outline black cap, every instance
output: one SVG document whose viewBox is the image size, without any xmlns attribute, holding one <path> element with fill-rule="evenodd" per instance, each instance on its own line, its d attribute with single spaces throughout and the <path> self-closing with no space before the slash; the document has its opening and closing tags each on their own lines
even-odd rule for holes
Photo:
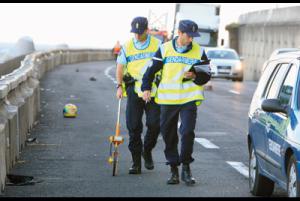
<svg viewBox="0 0 300 201">
<path fill-rule="evenodd" d="M 188 36 L 193 37 L 198 37 L 201 35 L 198 32 L 198 27 L 196 23 L 190 20 L 181 20 L 179 23 L 179 30 L 182 32 L 187 34 Z"/>
<path fill-rule="evenodd" d="M 139 34 L 142 34 L 148 27 L 148 22 L 147 18 L 143 17 L 138 17 L 134 18 L 131 24 L 132 30 L 131 28 L 131 32 Z"/>
</svg>

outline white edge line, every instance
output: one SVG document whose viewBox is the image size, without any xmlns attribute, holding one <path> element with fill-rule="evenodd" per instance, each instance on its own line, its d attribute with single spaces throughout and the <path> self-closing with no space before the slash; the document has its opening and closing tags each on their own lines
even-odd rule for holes
<svg viewBox="0 0 300 201">
<path fill-rule="evenodd" d="M 197 142 L 206 148 L 211 149 L 218 149 L 220 148 L 216 145 L 212 143 L 208 140 L 204 138 L 195 138 L 196 143 Z"/>
<path fill-rule="evenodd" d="M 246 166 L 241 162 L 230 161 L 226 161 L 226 162 L 239 172 L 241 174 L 247 178 L 249 178 L 249 170 L 247 166 Z"/>
<path fill-rule="evenodd" d="M 240 95 L 240 92 L 238 92 L 234 90 L 229 90 L 229 92 L 235 94 Z"/>
<path fill-rule="evenodd" d="M 195 133 L 199 135 L 214 136 L 222 136 L 227 135 L 227 132 L 217 131 L 195 131 Z"/>
<path fill-rule="evenodd" d="M 105 69 L 105 73 L 106 77 L 107 77 L 112 80 L 116 85 L 117 82 L 115 78 L 113 78 L 110 74 L 109 76 L 109 71 L 116 65 L 111 65 L 113 66 L 110 66 Z"/>
</svg>

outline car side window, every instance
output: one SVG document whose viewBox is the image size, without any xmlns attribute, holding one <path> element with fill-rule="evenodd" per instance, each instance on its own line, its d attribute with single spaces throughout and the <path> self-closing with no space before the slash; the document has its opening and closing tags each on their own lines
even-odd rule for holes
<svg viewBox="0 0 300 201">
<path fill-rule="evenodd" d="M 289 104 L 292 94 L 293 89 L 297 78 L 297 69 L 295 65 L 292 65 L 290 68 L 288 73 L 282 86 L 281 87 L 278 97 L 279 100 L 281 104 L 285 105 Z"/>
<path fill-rule="evenodd" d="M 273 63 L 270 63 L 265 67 L 261 77 L 258 84 L 257 93 L 261 95 L 261 97 L 265 97 L 265 95 L 268 90 L 270 84 L 273 79 L 274 75 L 276 75 L 278 69 L 280 65 L 276 64 L 278 63 L 271 62 Z"/>
<path fill-rule="evenodd" d="M 269 99 L 273 99 L 277 98 L 280 88 L 282 84 L 283 80 L 284 79 L 289 66 L 289 64 L 284 63 L 283 65 L 282 63 L 274 78 L 272 81 L 268 91 L 268 93 L 266 98 Z"/>
<path fill-rule="evenodd" d="M 277 73 L 278 70 L 280 65 L 277 65 L 273 70 L 272 68 L 272 73 L 270 74 L 268 78 L 270 79 L 265 79 L 266 81 L 264 82 L 266 82 L 262 96 L 263 97 L 265 97 L 267 93 L 268 92 L 274 78 Z M 266 75 L 265 73 L 264 75 Z"/>
</svg>

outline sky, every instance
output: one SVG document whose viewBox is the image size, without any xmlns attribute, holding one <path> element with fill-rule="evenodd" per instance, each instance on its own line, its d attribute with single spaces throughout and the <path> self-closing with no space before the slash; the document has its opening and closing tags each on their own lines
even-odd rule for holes
<svg viewBox="0 0 300 201">
<path fill-rule="evenodd" d="M 152 17 L 167 16 L 167 30 L 171 32 L 174 21 L 175 7 L 174 3 L 102 3 L 85 4 L 67 3 L 12 3 L 0 3 L 0 21 L 1 23 L 0 42 L 15 43 L 20 38 L 24 36 L 28 36 L 32 38 L 34 43 L 55 45 L 64 44 L 74 47 L 112 48 L 118 39 L 122 44 L 134 35 L 130 32 L 130 24 L 132 19 L 137 16 L 141 16 L 148 17 L 151 9 Z M 290 6 L 300 5 L 300 3 L 263 3 L 259 4 L 255 3 L 207 3 L 212 4 L 221 5 L 220 22 L 220 37 L 227 37 L 225 29 L 226 25 L 232 22 L 237 22 L 239 15 L 247 12 L 265 9 L 272 9 Z"/>
<path fill-rule="evenodd" d="M 68 3 L 64 4 L 0 4 L 0 12 L 1 30 L 7 30 L 0 33 L 0 42 L 16 42 L 21 36 L 30 36 L 34 42 L 57 44 L 65 43 L 76 46 L 107 47 L 112 47 L 118 39 L 122 43 L 133 36 L 130 32 L 130 25 L 133 18 L 137 16 L 141 16 L 148 17 L 149 12 L 149 8 L 159 16 L 161 12 L 159 10 L 169 14 L 168 16 L 172 16 L 175 11 L 175 4 L 151 4 L 145 3 L 141 4 L 129 3 L 102 3 L 94 4 L 90 3 L 86 4 L 73 4 Z M 174 20 L 168 17 L 169 30 Z"/>
</svg>

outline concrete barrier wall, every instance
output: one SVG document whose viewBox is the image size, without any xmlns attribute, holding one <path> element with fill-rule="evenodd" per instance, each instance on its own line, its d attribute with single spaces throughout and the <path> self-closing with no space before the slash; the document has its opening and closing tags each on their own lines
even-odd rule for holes
<svg viewBox="0 0 300 201">
<path fill-rule="evenodd" d="M 79 49 L 75 50 L 65 49 L 60 49 L 47 52 L 36 52 L 26 56 L 24 60 L 21 63 L 20 67 L 5 75 L 0 78 L 0 195 L 4 189 L 7 174 L 16 163 L 22 150 L 26 145 L 26 139 L 28 132 L 30 132 L 37 120 L 38 114 L 40 110 L 40 81 L 47 72 L 60 65 L 103 60 L 110 60 L 114 59 L 111 50 L 99 49 Z"/>
<path fill-rule="evenodd" d="M 260 79 L 262 67 L 264 63 L 275 49 L 280 48 L 300 48 L 300 6 L 293 7 L 274 9 L 252 12 L 240 16 L 238 23 L 228 28 L 229 33 L 229 37 L 232 43 L 231 46 L 239 52 L 240 56 L 244 56 L 243 66 L 244 64 L 244 79 L 256 81 Z M 236 41 L 238 45 L 235 44 Z"/>
<path fill-rule="evenodd" d="M 3 74 L 4 75 L 11 73 L 14 70 L 20 66 L 20 62 L 25 58 L 25 55 L 21 55 L 21 56 L 16 57 L 12 59 L 8 60 L 3 63 L 0 63 L 0 78 Z"/>
</svg>

